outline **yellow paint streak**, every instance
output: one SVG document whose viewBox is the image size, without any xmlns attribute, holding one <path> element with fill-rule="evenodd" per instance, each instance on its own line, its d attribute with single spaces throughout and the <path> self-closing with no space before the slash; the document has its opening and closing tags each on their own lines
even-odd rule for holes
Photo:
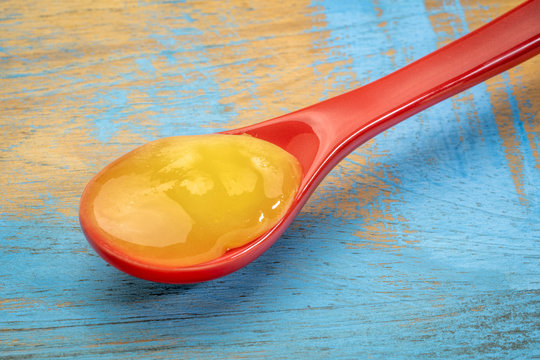
<svg viewBox="0 0 540 360">
<path fill-rule="evenodd" d="M 121 346 L 133 344 L 134 344 L 157 343 L 165 341 L 170 340 L 170 338 L 162 338 L 156 339 L 150 338 L 152 339 L 141 339 L 130 341 L 107 341 L 101 340 L 101 339 L 94 344 L 90 344 L 85 346 L 85 348 L 95 348 L 111 346 Z"/>
<path fill-rule="evenodd" d="M 43 7 L 24 0 L 10 0 L 2 4 L 5 13 L 20 16 L 3 20 L 0 36 L 4 48 L 9 49 L 7 58 L 0 63 L 2 73 L 7 73 L 11 76 L 3 79 L 0 88 L 0 127 L 4 151 L 0 152 L 2 193 L 0 204 L 2 212 L 16 218 L 28 219 L 45 211 L 65 216 L 76 216 L 79 198 L 85 184 L 91 176 L 111 160 L 147 140 L 129 129 L 129 125 L 143 126 L 150 135 L 156 124 L 148 119 L 154 114 L 149 105 L 158 105 L 155 99 L 140 91 L 139 87 L 163 80 L 163 74 L 177 74 L 177 64 L 170 64 L 158 53 L 166 47 L 148 35 L 169 37 L 171 28 L 190 25 L 180 16 L 171 19 L 170 13 L 188 13 L 187 9 L 171 4 L 154 4 L 135 1 L 81 0 L 68 0 L 48 2 Z M 108 111 L 119 112 L 113 120 L 118 129 L 108 143 L 103 144 L 94 137 L 95 129 L 89 119 L 99 119 Z M 142 73 L 136 63 L 141 54 L 154 55 L 155 74 Z M 126 91 L 127 103 L 116 108 L 105 103 L 108 92 Z M 168 81 L 183 83 L 191 81 L 179 75 L 168 75 Z M 184 56 L 187 70 L 194 67 L 188 51 Z"/>
<path fill-rule="evenodd" d="M 82 301 L 74 302 L 68 301 L 64 301 L 66 302 L 58 302 L 55 304 L 57 308 L 70 307 L 82 306 L 83 302 Z"/>
<path fill-rule="evenodd" d="M 248 6 L 236 6 L 226 2 L 216 2 L 193 4 L 217 16 L 207 18 L 203 43 L 207 49 L 206 55 L 211 66 L 215 69 L 212 74 L 221 88 L 230 92 L 220 101 L 225 108 L 237 114 L 235 121 L 231 122 L 228 126 L 235 127 L 265 120 L 319 101 L 327 89 L 334 84 L 334 78 L 326 79 L 327 74 L 351 60 L 345 59 L 338 62 L 327 62 L 329 32 L 324 30 L 325 20 L 319 9 L 312 6 L 309 0 L 288 1 L 284 12 L 284 3 L 261 0 L 250 1 Z M 343 90 L 338 86 L 332 90 L 337 94 Z"/>
<path fill-rule="evenodd" d="M 456 0 L 425 0 L 425 5 L 428 13 L 435 14 L 428 17 L 434 31 L 437 35 L 437 49 L 445 45 L 446 45 L 460 36 L 464 31 L 463 25 L 458 15 L 446 11 L 445 8 L 456 6 L 457 2 Z"/>
<path fill-rule="evenodd" d="M 526 196 L 523 185 L 523 156 L 520 149 L 521 145 L 517 136 L 517 132 L 514 125 L 514 115 L 510 103 L 510 96 L 506 91 L 507 85 L 505 81 L 499 77 L 486 82 L 487 90 L 490 96 L 492 103 L 495 104 L 494 114 L 505 155 L 506 161 L 511 173 L 515 189 L 522 203 L 527 203 Z"/>
<path fill-rule="evenodd" d="M 378 151 L 372 140 L 348 156 L 347 160 L 342 161 L 337 167 L 323 182 L 319 190 L 314 193 L 306 206 L 305 210 L 312 213 L 322 212 L 326 209 L 332 209 L 333 216 L 347 221 L 353 219 L 361 219 L 358 230 L 353 233 L 358 240 L 346 244 L 348 248 L 357 248 L 382 249 L 395 250 L 404 246 L 395 244 L 398 240 L 398 234 L 403 234 L 403 227 L 407 228 L 407 221 L 395 211 L 391 204 L 397 201 L 389 196 L 395 197 L 396 188 L 394 185 L 401 182 L 388 171 L 384 172 L 379 161 L 385 156 Z M 414 243 L 413 239 L 408 243 Z"/>
<path fill-rule="evenodd" d="M 508 71 L 510 82 L 515 85 L 513 94 L 516 100 L 522 116 L 524 129 L 527 135 L 528 142 L 535 161 L 535 168 L 540 171 L 540 120 L 540 87 L 536 84 L 540 84 L 540 57 L 536 57 L 517 67 Z"/>
<path fill-rule="evenodd" d="M 9 298 L 5 299 L 0 299 L 0 311 L 10 311 L 17 310 L 25 308 L 28 308 L 35 304 L 42 303 L 42 301 L 41 300 L 26 298 Z"/>
</svg>

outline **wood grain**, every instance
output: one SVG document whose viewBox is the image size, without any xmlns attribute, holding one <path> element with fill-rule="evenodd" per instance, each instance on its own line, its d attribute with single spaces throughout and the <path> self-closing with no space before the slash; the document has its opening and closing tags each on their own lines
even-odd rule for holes
<svg viewBox="0 0 540 360">
<path fill-rule="evenodd" d="M 331 173 L 284 236 L 261 258 L 231 276 L 198 285 L 176 286 L 146 282 L 124 274 L 107 265 L 91 250 L 80 230 L 77 215 L 79 197 L 86 182 L 112 159 L 148 140 L 168 135 L 207 133 L 263 120 L 310 104 L 379 78 L 472 30 L 519 3 L 515 1 L 475 0 L 346 1 L 333 0 L 251 1 L 93 0 L 58 1 L 6 0 L 0 4 L 0 264 L 0 358 L 223 359 L 246 358 L 294 359 L 415 358 L 536 358 L 540 356 L 540 243 L 540 58 L 535 58 L 390 129 L 349 156 Z"/>
</svg>

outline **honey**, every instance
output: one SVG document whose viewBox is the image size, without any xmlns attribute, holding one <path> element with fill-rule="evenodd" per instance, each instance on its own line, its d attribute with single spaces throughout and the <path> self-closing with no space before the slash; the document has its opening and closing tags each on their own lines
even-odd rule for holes
<svg viewBox="0 0 540 360">
<path fill-rule="evenodd" d="M 151 142 L 138 148 L 115 161 L 98 174 L 85 191 L 94 221 L 110 242 L 107 246 L 120 251 L 139 261 L 160 266 L 188 266 L 203 263 L 217 258 L 228 250 L 241 246 L 255 239 L 270 229 L 284 216 L 294 199 L 301 180 L 301 167 L 295 157 L 274 144 L 246 135 L 216 135 L 170 137 Z"/>
</svg>

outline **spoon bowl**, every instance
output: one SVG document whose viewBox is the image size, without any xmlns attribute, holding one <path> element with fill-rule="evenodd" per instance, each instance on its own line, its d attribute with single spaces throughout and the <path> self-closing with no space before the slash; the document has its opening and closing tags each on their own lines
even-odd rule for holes
<svg viewBox="0 0 540 360">
<path fill-rule="evenodd" d="M 471 87 L 540 53 L 540 0 L 532 0 L 523 4 L 465 36 L 387 76 L 354 90 L 311 106 L 277 118 L 242 128 L 226 131 L 220 134 L 238 135 L 246 134 L 277 145 L 297 158 L 302 168 L 303 173 L 299 189 L 291 206 L 278 223 L 264 234 L 242 246 L 228 251 L 216 259 L 200 264 L 181 267 L 157 266 L 141 262 L 129 254 L 110 246 L 108 240 L 91 219 L 92 204 L 84 192 L 81 199 L 80 216 L 81 226 L 89 242 L 104 259 L 121 270 L 138 277 L 149 280 L 170 283 L 190 283 L 206 281 L 226 275 L 243 267 L 265 252 L 282 234 L 294 219 L 320 182 L 337 163 L 359 146 L 381 132 L 409 117 L 447 98 Z"/>
</svg>

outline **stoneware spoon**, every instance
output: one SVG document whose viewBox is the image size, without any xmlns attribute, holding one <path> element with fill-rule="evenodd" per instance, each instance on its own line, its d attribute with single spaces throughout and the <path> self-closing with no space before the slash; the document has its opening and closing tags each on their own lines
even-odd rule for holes
<svg viewBox="0 0 540 360">
<path fill-rule="evenodd" d="M 106 246 L 107 239 L 100 236 L 89 219 L 88 212 L 80 211 L 81 226 L 89 242 L 104 259 L 119 269 L 137 277 L 154 281 L 172 283 L 190 283 L 210 280 L 226 275 L 243 267 L 258 257 L 276 241 L 299 212 L 319 183 L 336 164 L 357 147 L 381 132 L 409 117 L 447 98 L 473 86 L 540 53 L 540 0 L 532 0 L 521 5 L 471 33 L 389 75 L 357 89 L 292 113 L 260 123 L 242 128 L 223 132 L 225 134 L 248 134 L 277 145 L 296 157 L 303 168 L 303 177 L 294 201 L 284 217 L 272 229 L 245 245 L 228 251 L 217 259 L 197 265 L 182 267 L 159 267 L 141 263 L 125 254 Z M 83 194 L 80 209 L 89 207 Z"/>
</svg>

